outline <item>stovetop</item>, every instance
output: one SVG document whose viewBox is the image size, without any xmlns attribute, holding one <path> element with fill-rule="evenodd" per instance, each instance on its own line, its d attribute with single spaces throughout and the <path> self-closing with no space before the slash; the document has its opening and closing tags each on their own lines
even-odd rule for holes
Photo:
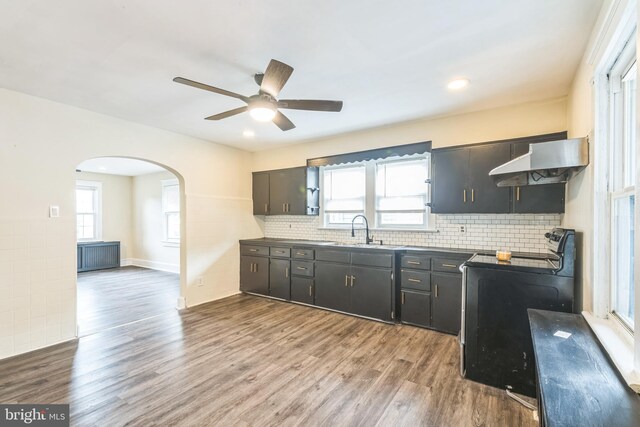
<svg viewBox="0 0 640 427">
<path fill-rule="evenodd" d="M 513 270 L 530 271 L 548 273 L 556 271 L 560 268 L 560 262 L 552 257 L 512 257 L 510 261 L 498 261 L 494 255 L 478 254 L 475 255 L 464 264 L 467 266 L 472 266 Z"/>
</svg>

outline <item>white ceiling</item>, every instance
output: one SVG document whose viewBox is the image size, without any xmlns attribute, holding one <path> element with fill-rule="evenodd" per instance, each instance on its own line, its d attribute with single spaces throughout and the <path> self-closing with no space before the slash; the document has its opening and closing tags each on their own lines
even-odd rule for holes
<svg viewBox="0 0 640 427">
<path fill-rule="evenodd" d="M 566 95 L 603 0 L 405 0 L 355 0 L 293 1 L 289 0 L 175 1 L 0 0 L 0 86 L 133 121 L 246 149 L 254 150 L 414 119 L 552 98 Z M 271 57 L 290 64 L 296 69 L 279 97 L 344 100 L 342 113 L 284 111 L 298 128 L 284 133 L 271 123 L 257 123 L 245 113 L 219 122 L 204 121 L 206 116 L 244 105 L 241 101 L 171 82 L 177 75 L 250 96 L 258 91 L 251 74 L 264 70 Z M 460 76 L 470 78 L 468 89 L 453 93 L 446 89 L 447 80 Z M 253 139 L 241 136 L 245 129 L 256 131 Z"/>
<path fill-rule="evenodd" d="M 84 161 L 77 166 L 77 169 L 84 172 L 88 172 L 127 176 L 136 176 L 166 171 L 165 169 L 155 164 L 148 162 L 134 159 L 122 158 L 105 157 L 91 159 Z"/>
</svg>

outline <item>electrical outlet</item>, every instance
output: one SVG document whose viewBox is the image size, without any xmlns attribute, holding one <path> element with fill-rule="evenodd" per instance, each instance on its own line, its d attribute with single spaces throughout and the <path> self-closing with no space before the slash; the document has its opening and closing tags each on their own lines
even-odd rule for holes
<svg viewBox="0 0 640 427">
<path fill-rule="evenodd" d="M 198 277 L 197 280 L 197 286 L 200 287 L 204 286 L 204 282 L 203 277 Z"/>
<path fill-rule="evenodd" d="M 460 233 L 465 233 L 466 231 L 466 227 L 465 225 L 461 225 L 460 228 Z"/>
</svg>

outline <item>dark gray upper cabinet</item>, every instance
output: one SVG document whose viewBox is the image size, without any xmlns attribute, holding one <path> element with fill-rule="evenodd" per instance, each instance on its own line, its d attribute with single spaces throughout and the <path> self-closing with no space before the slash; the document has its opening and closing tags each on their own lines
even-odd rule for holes
<svg viewBox="0 0 640 427">
<path fill-rule="evenodd" d="M 564 213 L 565 201 L 565 183 L 551 184 L 516 187 L 512 188 L 512 211 L 515 213 Z M 533 138 L 518 142 L 512 143 L 512 157 L 515 158 L 525 154 L 529 151 L 529 145 L 532 143 L 561 139 L 566 139 L 566 133 L 554 134 L 553 139 L 545 138 Z"/>
<path fill-rule="evenodd" d="M 306 167 L 301 167 L 253 173 L 253 197 L 254 215 L 319 215 L 319 210 L 319 181 L 319 175 L 318 168 Z"/>
<path fill-rule="evenodd" d="M 447 214 L 464 213 L 564 213 L 565 184 L 515 187 L 497 187 L 493 178 L 487 175 L 492 169 L 512 159 L 528 152 L 529 144 L 562 139 L 566 139 L 567 132 L 555 133 L 495 142 L 432 150 L 432 189 L 431 212 Z"/>
<path fill-rule="evenodd" d="M 252 185 L 253 203 L 253 211 L 254 215 L 266 215 L 269 211 L 269 203 L 270 177 L 269 172 L 254 172 L 253 175 Z"/>
<path fill-rule="evenodd" d="M 510 208 L 510 189 L 497 187 L 494 181 L 488 174 L 490 170 L 510 160 L 510 145 L 497 143 L 434 150 L 432 154 L 433 176 L 431 208 L 433 213 L 508 213 Z"/>
</svg>

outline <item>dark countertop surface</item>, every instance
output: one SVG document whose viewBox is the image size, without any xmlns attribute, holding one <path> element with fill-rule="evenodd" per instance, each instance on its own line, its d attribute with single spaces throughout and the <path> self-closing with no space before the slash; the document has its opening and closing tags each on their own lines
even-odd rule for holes
<svg viewBox="0 0 640 427">
<path fill-rule="evenodd" d="M 528 313 L 534 350 L 539 392 L 543 410 L 540 416 L 546 426 L 640 426 L 640 397 L 631 389 L 620 375 L 585 320 L 582 315 L 529 309 Z"/>
</svg>

